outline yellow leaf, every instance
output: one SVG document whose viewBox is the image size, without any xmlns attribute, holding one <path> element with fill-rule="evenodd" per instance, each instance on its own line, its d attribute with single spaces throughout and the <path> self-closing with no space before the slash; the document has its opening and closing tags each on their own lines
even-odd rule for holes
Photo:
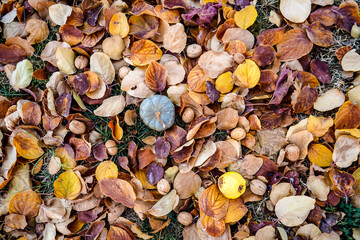
<svg viewBox="0 0 360 240">
<path fill-rule="evenodd" d="M 58 147 L 55 151 L 55 157 L 57 157 L 60 159 L 63 169 L 65 170 L 74 168 L 76 165 L 75 157 L 75 153 L 71 146 L 68 144 L 64 144 L 64 146 Z"/>
<path fill-rule="evenodd" d="M 98 165 L 96 169 L 95 174 L 97 181 L 99 182 L 104 178 L 117 178 L 118 174 L 118 169 L 114 162 L 110 161 L 104 161 Z"/>
<path fill-rule="evenodd" d="M 77 70 L 75 66 L 75 54 L 71 48 L 59 47 L 58 47 L 55 53 L 56 64 L 60 71 L 67 74 L 74 74 L 76 71 Z"/>
<path fill-rule="evenodd" d="M 235 13 L 234 18 L 236 25 L 244 30 L 245 30 L 253 24 L 254 24 L 255 21 L 258 15 L 258 14 L 254 6 L 253 5 L 249 5 L 247 6 L 241 10 Z"/>
<path fill-rule="evenodd" d="M 137 179 L 139 179 L 143 187 L 144 188 L 149 190 L 154 189 L 158 188 L 157 187 L 149 183 L 146 177 L 146 169 L 143 169 L 135 172 L 135 177 L 136 175 Z"/>
<path fill-rule="evenodd" d="M 314 137 L 322 137 L 329 129 L 333 124 L 334 123 L 332 118 L 330 117 L 324 118 L 326 117 L 315 117 L 311 115 L 308 120 L 307 126 L 307 130 L 312 133 Z"/>
<path fill-rule="evenodd" d="M 228 93 L 232 90 L 234 85 L 234 81 L 232 77 L 232 73 L 229 71 L 222 74 L 217 78 L 215 82 L 215 86 L 216 90 L 217 90 L 221 93 Z"/>
<path fill-rule="evenodd" d="M 234 74 L 236 78 L 235 80 L 235 84 L 241 87 L 246 88 L 252 88 L 256 86 L 260 79 L 260 70 L 259 68 L 254 61 L 247 59 L 246 59 L 244 63 L 239 65 L 235 71 Z"/>
<path fill-rule="evenodd" d="M 33 135 L 23 130 L 16 134 L 13 140 L 13 143 L 16 149 L 18 154 L 27 159 L 35 159 L 43 155 L 45 153 L 42 149 L 38 144 L 38 139 Z"/>
<path fill-rule="evenodd" d="M 70 169 L 65 172 L 59 175 L 59 177 L 55 180 L 54 185 L 54 192 L 55 196 L 61 199 L 73 200 L 80 194 L 81 188 L 81 184 L 80 180 L 73 170 Z"/>
<path fill-rule="evenodd" d="M 358 168 L 352 175 L 355 179 L 355 184 L 353 186 L 354 191 L 355 189 L 355 194 L 358 194 L 356 195 L 360 194 L 360 168 Z"/>
<path fill-rule="evenodd" d="M 332 162 L 332 151 L 323 145 L 321 144 L 311 144 L 308 150 L 308 157 L 311 162 L 316 164 L 320 166 L 321 167 L 326 167 L 331 166 Z"/>
<path fill-rule="evenodd" d="M 109 25 L 109 31 L 111 35 L 119 35 L 123 38 L 125 38 L 128 34 L 130 29 L 127 18 L 125 14 L 121 12 L 114 14 L 111 19 Z"/>
</svg>

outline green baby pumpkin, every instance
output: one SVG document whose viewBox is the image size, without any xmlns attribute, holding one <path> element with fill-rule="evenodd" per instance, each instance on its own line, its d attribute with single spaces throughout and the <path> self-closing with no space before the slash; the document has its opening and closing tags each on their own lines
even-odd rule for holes
<svg viewBox="0 0 360 240">
<path fill-rule="evenodd" d="M 157 131 L 163 131 L 169 128 L 174 124 L 175 118 L 175 108 L 173 104 L 169 98 L 165 96 L 161 95 L 153 95 L 143 101 L 140 106 L 140 117 L 148 127 Z"/>
</svg>

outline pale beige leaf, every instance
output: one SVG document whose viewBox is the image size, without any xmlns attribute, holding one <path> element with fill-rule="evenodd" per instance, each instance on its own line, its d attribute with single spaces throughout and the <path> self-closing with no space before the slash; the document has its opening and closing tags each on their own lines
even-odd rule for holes
<svg viewBox="0 0 360 240">
<path fill-rule="evenodd" d="M 355 72 L 360 71 L 360 56 L 356 51 L 354 48 L 353 50 L 351 50 L 344 55 L 341 61 L 341 64 L 344 71 L 350 71 Z"/>
<path fill-rule="evenodd" d="M 186 45 L 187 39 L 187 37 L 183 24 L 179 23 L 177 23 L 173 25 L 169 27 L 168 26 L 166 33 L 164 34 L 164 38 L 163 42 L 164 44 L 164 48 L 174 53 L 181 53 L 184 49 Z"/>
<path fill-rule="evenodd" d="M 145 69 L 139 68 L 140 67 L 136 68 L 132 71 L 128 73 L 122 81 L 121 84 L 121 90 L 134 97 L 141 98 L 146 98 L 151 96 L 155 94 L 154 92 L 150 90 L 145 81 Z"/>
<path fill-rule="evenodd" d="M 297 226 L 303 223 L 309 214 L 311 210 L 315 208 L 315 199 L 311 198 L 307 196 L 291 196 L 280 199 L 276 204 L 275 209 L 275 215 L 279 218 L 280 222 L 286 226 L 291 227 Z"/>
<path fill-rule="evenodd" d="M 342 135 L 337 139 L 335 144 L 332 158 L 338 168 L 345 168 L 349 167 L 352 163 L 358 159 L 358 156 L 360 152 L 360 148 L 359 139 L 351 136 L 346 135 Z"/>
<path fill-rule="evenodd" d="M 311 0 L 281 0 L 280 3 L 280 10 L 284 17 L 292 22 L 297 23 L 301 23 L 305 21 L 308 17 L 310 15 L 311 9 Z"/>
<path fill-rule="evenodd" d="M 91 71 L 98 75 L 99 78 L 103 79 L 106 84 L 111 84 L 113 81 L 115 77 L 115 69 L 108 55 L 102 52 L 97 52 L 90 56 L 90 71 Z"/>
<path fill-rule="evenodd" d="M 55 4 L 49 7 L 49 14 L 50 18 L 55 24 L 60 25 L 60 26 L 65 24 L 67 20 L 67 18 L 71 15 L 72 11 L 72 10 L 71 6 L 63 4 Z"/>
<path fill-rule="evenodd" d="M 26 59 L 24 60 L 23 60 L 16 65 L 16 68 L 13 72 L 11 76 L 10 83 L 14 90 L 17 91 L 20 89 L 25 88 L 30 85 L 32 79 L 33 71 L 33 67 L 30 61 Z"/>
<path fill-rule="evenodd" d="M 178 196 L 175 189 L 174 189 L 171 191 L 166 195 L 161 198 L 148 212 L 149 213 L 154 216 L 157 217 L 161 217 L 166 215 L 172 211 L 175 206 L 176 200 L 178 197 Z"/>
<path fill-rule="evenodd" d="M 177 174 L 174 180 L 174 188 L 179 196 L 180 199 L 185 199 L 190 197 L 195 193 L 197 192 L 200 187 L 202 182 L 200 176 L 192 171 L 190 171 L 186 173 L 181 173 L 181 172 Z"/>
<path fill-rule="evenodd" d="M 124 110 L 126 103 L 125 98 L 123 95 L 119 95 L 117 96 L 113 96 L 106 99 L 103 102 L 94 112 L 94 113 L 96 116 L 105 117 L 115 116 L 122 112 Z"/>
<path fill-rule="evenodd" d="M 326 201 L 327 199 L 327 197 L 330 191 L 330 187 L 329 182 L 326 177 L 319 175 L 321 176 L 311 176 L 307 179 L 307 183 L 306 183 L 308 188 L 311 192 L 314 195 L 321 201 Z"/>
</svg>

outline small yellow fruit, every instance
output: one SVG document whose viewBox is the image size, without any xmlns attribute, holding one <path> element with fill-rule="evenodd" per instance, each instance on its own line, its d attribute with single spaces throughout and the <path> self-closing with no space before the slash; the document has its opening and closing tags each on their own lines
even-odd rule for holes
<svg viewBox="0 0 360 240">
<path fill-rule="evenodd" d="M 221 176 L 220 177 L 218 181 L 218 185 L 219 189 L 226 198 L 231 199 L 235 199 L 239 197 L 245 192 L 246 186 L 246 182 L 245 180 L 239 173 L 235 172 L 227 172 Z"/>
</svg>

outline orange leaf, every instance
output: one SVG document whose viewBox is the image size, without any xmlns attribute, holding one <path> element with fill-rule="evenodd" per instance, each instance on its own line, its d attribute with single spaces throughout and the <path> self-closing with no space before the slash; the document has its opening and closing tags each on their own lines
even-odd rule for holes
<svg viewBox="0 0 360 240">
<path fill-rule="evenodd" d="M 257 38 L 258 45 L 268 45 L 272 46 L 278 44 L 282 39 L 284 35 L 284 29 L 283 27 L 281 28 L 274 28 L 266 30 L 260 33 L 258 37 Z"/>
<path fill-rule="evenodd" d="M 112 131 L 112 136 L 114 140 L 118 142 L 122 139 L 123 135 L 123 130 L 120 126 L 119 123 L 119 119 L 116 115 L 116 123 L 115 125 L 114 121 L 110 121 L 108 125 L 109 127 Z"/>
<path fill-rule="evenodd" d="M 189 72 L 188 79 L 188 85 L 190 90 L 197 92 L 205 92 L 206 90 L 206 81 L 209 80 L 210 80 L 206 75 L 202 68 L 198 65 L 197 65 Z"/>
<path fill-rule="evenodd" d="M 27 159 L 35 159 L 43 155 L 45 153 L 39 145 L 39 141 L 38 140 L 35 136 L 30 133 L 29 133 L 24 130 L 22 130 L 16 134 L 13 140 L 13 143 L 16 149 L 18 154 Z"/>
<path fill-rule="evenodd" d="M 130 236 L 130 232 L 125 230 L 125 229 L 115 226 L 110 226 L 110 228 L 107 235 L 107 239 L 110 240 L 115 240 L 119 239 L 124 240 L 131 240 L 135 238 L 133 238 L 133 234 L 131 235 Z"/>
<path fill-rule="evenodd" d="M 313 46 L 313 44 L 308 38 L 305 31 L 299 28 L 297 28 L 289 31 L 285 33 L 282 39 L 277 45 L 277 49 L 278 51 L 276 56 L 277 56 L 280 61 L 289 61 L 298 59 L 306 55 L 312 50 Z"/>
<path fill-rule="evenodd" d="M 69 45 L 73 46 L 78 44 L 83 40 L 84 36 L 82 32 L 76 26 L 72 25 L 65 24 L 61 26 L 59 30 L 59 33 L 63 41 L 68 43 Z"/>
<path fill-rule="evenodd" d="M 76 166 L 75 157 L 75 153 L 74 151 L 69 144 L 64 144 L 64 146 L 58 147 L 55 151 L 55 157 L 58 157 L 61 161 L 62 166 L 63 164 L 63 169 L 68 170 L 66 169 L 73 168 Z"/>
<path fill-rule="evenodd" d="M 54 185 L 54 192 L 55 196 L 61 199 L 74 200 L 80 193 L 82 187 L 81 184 L 79 177 L 75 174 L 73 170 L 70 169 L 65 172 L 59 175 L 59 177 L 55 180 Z"/>
<path fill-rule="evenodd" d="M 15 194 L 11 199 L 9 205 L 9 213 L 15 213 L 23 215 L 30 218 L 37 216 L 40 206 L 42 203 L 41 199 L 38 194 L 31 189 L 28 189 Z"/>
<path fill-rule="evenodd" d="M 229 204 L 229 200 L 224 196 L 223 195 L 218 188 L 217 185 L 213 185 L 208 188 L 204 190 L 201 194 L 199 198 L 199 207 L 202 212 L 206 215 L 212 218 L 217 219 L 223 219 L 226 215 Z"/>
<path fill-rule="evenodd" d="M 116 202 L 120 203 L 130 208 L 133 208 L 136 197 L 134 190 L 131 184 L 124 180 L 115 178 L 105 178 L 100 181 L 100 190 L 104 195 L 109 197 Z"/>
<path fill-rule="evenodd" d="M 326 117 L 315 117 L 311 115 L 308 120 L 307 126 L 307 130 L 311 132 L 312 133 L 314 137 L 322 137 L 328 131 L 330 127 L 332 127 L 334 123 L 332 118 L 330 117 L 324 118 Z"/>
<path fill-rule="evenodd" d="M 146 71 L 145 76 L 145 80 L 147 85 L 152 91 L 157 92 L 161 92 L 165 89 L 166 85 L 167 73 L 167 69 L 158 63 L 154 61 L 152 61 L 149 65 Z"/>
<path fill-rule="evenodd" d="M 71 145 L 74 147 L 75 151 L 75 161 L 81 160 L 85 160 L 86 159 L 90 156 L 91 152 L 91 144 L 82 138 L 71 137 L 69 141 L 70 145 Z"/>
<path fill-rule="evenodd" d="M 225 226 L 225 220 L 223 219 L 217 220 L 205 215 L 201 222 L 202 222 L 202 224 L 208 234 L 213 237 L 218 237 L 222 235 L 225 231 L 226 227 Z"/>
<path fill-rule="evenodd" d="M 233 199 L 229 200 L 229 204 L 227 212 L 225 218 L 225 223 L 233 223 L 238 221 L 246 214 L 248 210 L 246 206 L 245 207 L 244 202 L 242 198 L 236 198 L 238 199 Z"/>
<path fill-rule="evenodd" d="M 316 45 L 323 47 L 328 47 L 334 44 L 334 42 L 332 32 L 324 28 L 320 23 L 321 22 L 313 22 L 313 23 L 309 25 L 306 29 L 306 32 L 309 39 Z"/>
<path fill-rule="evenodd" d="M 335 120 L 334 121 L 335 125 L 335 129 L 345 129 L 358 128 L 360 125 L 360 108 L 349 101 L 346 101 L 339 109 L 335 116 Z"/>
<path fill-rule="evenodd" d="M 151 63 L 151 61 L 156 61 L 160 59 L 162 55 L 162 51 L 160 49 L 156 44 L 149 40 L 145 40 L 143 39 L 138 41 L 134 42 L 131 48 L 131 54 L 130 58 L 134 65 L 139 66 L 143 66 L 147 65 Z"/>
</svg>

